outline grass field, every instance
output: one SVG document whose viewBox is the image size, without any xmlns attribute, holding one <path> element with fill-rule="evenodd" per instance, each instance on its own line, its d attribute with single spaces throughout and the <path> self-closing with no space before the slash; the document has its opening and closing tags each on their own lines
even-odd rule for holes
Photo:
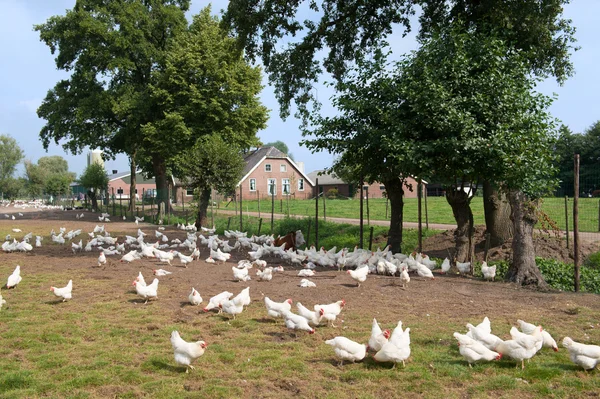
<svg viewBox="0 0 600 399">
<path fill-rule="evenodd" d="M 359 200 L 325 200 L 319 199 L 319 216 L 339 217 L 359 219 Z M 581 198 L 579 202 L 579 227 L 582 232 L 598 232 L 599 199 L 595 198 Z M 427 214 L 429 223 L 455 224 L 451 208 L 444 197 L 428 197 L 427 202 Z M 565 198 L 544 198 L 542 209 L 556 224 L 559 228 L 565 230 Z M 315 200 L 289 200 L 289 214 L 294 215 L 315 217 Z M 386 199 L 369 199 L 369 217 L 373 220 L 389 220 L 389 208 L 386 216 Z M 404 222 L 417 222 L 417 199 L 410 198 L 405 200 L 404 215 Z M 485 224 L 482 197 L 475 197 L 471 202 L 475 224 L 480 225 Z M 288 200 L 277 200 L 275 204 L 275 213 L 288 213 Z M 255 201 L 243 201 L 243 211 L 258 212 L 259 202 Z M 260 201 L 260 211 L 266 215 L 271 212 L 271 201 L 264 199 Z M 573 200 L 569 199 L 568 206 L 569 230 L 572 231 Z M 225 202 L 219 206 L 223 209 L 234 209 L 234 203 L 230 203 L 228 207 Z M 367 220 L 367 210 L 365 201 L 364 219 Z M 425 221 L 425 208 L 423 204 L 423 221 Z"/>
<path fill-rule="evenodd" d="M 485 315 L 491 318 L 493 331 L 504 339 L 517 318 L 543 324 L 558 341 L 567 335 L 586 343 L 600 343 L 600 305 L 595 294 L 543 293 L 522 289 L 501 282 L 487 283 L 474 278 L 436 275 L 435 281 L 413 276 L 408 289 L 403 290 L 388 277 L 371 276 L 358 289 L 344 272 L 318 269 L 314 289 L 298 288 L 297 270 L 289 267 L 268 284 L 254 280 L 244 284 L 231 282 L 231 267 L 237 259 L 220 266 L 198 261 L 185 268 L 172 266 L 173 275 L 160 279 L 159 298 L 145 305 L 132 289 L 131 281 L 141 270 L 148 280 L 156 264 L 148 259 L 125 265 L 114 258 L 103 268 L 94 267 L 98 253 L 71 254 L 69 246 L 49 245 L 48 231 L 62 226 L 90 231 L 96 223 L 67 220 L 0 221 L 0 232 L 17 224 L 23 230 L 45 235 L 44 246 L 28 254 L 4 254 L 0 260 L 0 277 L 2 284 L 18 263 L 22 266 L 23 282 L 15 289 L 1 292 L 8 303 L 0 312 L 0 398 L 30 399 L 45 398 L 336 398 L 367 398 L 390 397 L 415 398 L 569 398 L 594 396 L 600 389 L 598 371 L 587 373 L 572 364 L 564 348 L 556 353 L 545 349 L 521 370 L 510 359 L 469 367 L 459 354 L 452 332 L 465 330 L 465 322 L 478 323 Z M 399 319 L 411 330 L 411 356 L 405 368 L 376 363 L 371 359 L 338 367 L 332 349 L 323 342 L 339 334 L 364 343 L 368 339 L 373 316 L 386 328 L 393 328 Z M 314 335 L 299 334 L 295 339 L 281 323 L 267 319 L 261 293 L 279 301 L 289 297 L 310 306 L 343 298 L 348 302 L 337 328 L 321 326 Z M 226 290 L 236 293 L 249 285 L 253 302 L 235 321 L 185 304 L 191 285 L 198 289 L 206 302 L 213 294 Z M 206 354 L 195 363 L 196 370 L 188 374 L 174 363 L 169 337 L 176 328 L 187 341 L 203 339 L 209 344 Z M 73 300 L 62 303 L 49 291 L 50 285 L 63 286 L 70 279 L 74 280 Z M 106 225 L 115 237 L 135 233 L 138 227 L 131 222 Z M 171 238 L 183 238 L 184 234 L 169 226 L 165 232 Z M 141 225 L 143 231 L 152 234 L 156 226 Z M 206 248 L 201 248 L 202 259 L 208 254 Z"/>
</svg>

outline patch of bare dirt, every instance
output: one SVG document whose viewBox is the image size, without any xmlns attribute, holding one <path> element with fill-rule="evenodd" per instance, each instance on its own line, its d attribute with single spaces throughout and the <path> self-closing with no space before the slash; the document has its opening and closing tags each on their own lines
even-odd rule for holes
<svg viewBox="0 0 600 399">
<path fill-rule="evenodd" d="M 567 249 L 565 238 L 559 238 L 544 234 L 537 234 L 534 238 L 534 242 L 536 254 L 539 257 L 558 260 L 564 263 L 573 263 L 573 250 Z M 454 230 L 450 230 L 428 238 L 423 241 L 423 251 L 431 256 L 440 258 L 451 257 L 454 253 Z M 512 254 L 512 243 L 508 242 L 500 246 L 489 248 L 488 260 L 503 260 L 510 261 Z M 484 260 L 485 244 L 485 226 L 477 226 L 474 237 L 475 243 L 475 253 L 476 261 L 480 262 Z M 582 259 L 586 259 L 590 254 L 598 251 L 598 246 L 592 243 L 586 242 L 581 242 L 581 251 Z"/>
</svg>

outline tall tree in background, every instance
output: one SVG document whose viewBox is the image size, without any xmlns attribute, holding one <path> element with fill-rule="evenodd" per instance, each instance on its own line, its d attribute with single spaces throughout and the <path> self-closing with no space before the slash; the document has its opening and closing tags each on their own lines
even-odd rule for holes
<svg viewBox="0 0 600 399">
<path fill-rule="evenodd" d="M 92 203 L 92 209 L 98 211 L 98 194 L 107 189 L 109 180 L 106 172 L 100 164 L 93 162 L 83 172 L 78 181 L 80 184 L 88 190 L 88 194 Z"/>
<path fill-rule="evenodd" d="M 61 196 L 69 194 L 70 191 L 69 184 L 75 180 L 76 174 L 68 171 L 68 163 L 62 156 L 48 156 L 39 158 L 37 165 L 28 160 L 24 161 L 25 171 L 25 186 L 28 194 L 34 197 L 39 196 L 43 193 L 55 196 Z"/>
<path fill-rule="evenodd" d="M 52 140 L 57 144 L 62 143 L 64 149 L 74 154 L 79 154 L 87 147 L 102 148 L 106 156 L 111 157 L 119 153 L 125 153 L 129 155 L 132 180 L 130 196 L 131 207 L 135 206 L 135 174 L 142 130 L 142 126 L 155 120 L 162 113 L 149 102 L 151 84 L 155 78 L 154 72 L 162 66 L 172 40 L 187 28 L 185 13 L 189 8 L 190 0 L 77 0 L 75 6 L 63 16 L 53 16 L 44 23 L 34 27 L 40 34 L 41 40 L 49 46 L 53 54 L 57 53 L 55 61 L 57 68 L 71 73 L 70 78 L 59 81 L 48 93 L 38 111 L 38 116 L 47 121 L 40 134 L 45 149 Z M 158 182 L 161 195 L 166 195 L 165 179 Z"/>
<path fill-rule="evenodd" d="M 16 166 L 20 163 L 23 158 L 23 152 L 15 139 L 8 135 L 1 134 L 0 137 L 0 193 L 9 192 L 13 193 L 16 183 L 11 180 L 13 175 L 16 170 Z"/>
<path fill-rule="evenodd" d="M 188 30 L 177 37 L 165 57 L 163 67 L 154 73 L 155 81 L 149 88 L 151 108 L 158 110 L 155 120 L 142 125 L 142 153 L 152 166 L 158 187 L 166 187 L 167 169 L 174 170 L 177 164 L 188 160 L 188 151 L 200 140 L 213 134 L 218 134 L 227 142 L 233 142 L 238 149 L 247 149 L 258 144 L 257 132 L 266 126 L 268 111 L 260 102 L 258 95 L 262 89 L 260 68 L 249 66 L 236 47 L 236 42 L 220 25 L 218 18 L 211 16 L 209 6 L 195 16 Z M 163 195 L 158 200 L 165 200 Z"/>
<path fill-rule="evenodd" d="M 206 135 L 197 141 L 193 148 L 189 150 L 176 169 L 180 172 L 183 181 L 188 188 L 193 188 L 197 201 L 196 227 L 207 226 L 207 212 L 212 189 L 225 193 L 234 192 L 236 185 L 241 178 L 244 165 L 244 161 L 239 148 L 235 143 L 224 139 L 218 135 Z"/>
<path fill-rule="evenodd" d="M 285 154 L 291 159 L 294 160 L 294 156 L 293 155 L 289 150 L 288 146 L 283 142 L 278 140 L 279 141 L 271 142 L 267 143 L 262 146 L 266 147 L 273 146 Z"/>
</svg>

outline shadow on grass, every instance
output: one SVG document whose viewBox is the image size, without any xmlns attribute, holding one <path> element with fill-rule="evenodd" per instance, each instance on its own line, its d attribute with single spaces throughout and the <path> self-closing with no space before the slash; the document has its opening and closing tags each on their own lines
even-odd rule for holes
<svg viewBox="0 0 600 399">
<path fill-rule="evenodd" d="M 276 324 L 278 320 L 266 318 L 262 318 L 258 319 L 259 318 L 255 318 L 251 320 L 253 320 L 259 323 L 266 324 Z"/>
<path fill-rule="evenodd" d="M 176 366 L 172 365 L 160 360 L 151 360 L 150 363 L 154 368 L 168 371 L 173 372 L 181 373 L 185 373 L 185 367 Z"/>
<path fill-rule="evenodd" d="M 52 306 L 58 305 L 64 302 L 63 301 L 62 299 L 61 299 L 57 299 L 59 300 L 54 300 L 46 301 L 45 304 L 50 305 L 54 305 Z"/>
<path fill-rule="evenodd" d="M 279 339 L 280 341 L 284 341 L 293 340 L 296 338 L 293 333 L 287 332 L 265 332 L 264 334 L 271 337 Z M 297 336 L 300 337 L 300 335 Z"/>
</svg>

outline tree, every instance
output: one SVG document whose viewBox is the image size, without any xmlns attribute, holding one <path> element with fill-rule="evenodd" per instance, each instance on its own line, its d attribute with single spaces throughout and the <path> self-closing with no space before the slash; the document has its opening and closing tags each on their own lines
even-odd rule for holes
<svg viewBox="0 0 600 399">
<path fill-rule="evenodd" d="M 19 178 L 10 177 L 4 180 L 3 191 L 3 196 L 10 200 L 18 199 L 17 198 L 22 195 L 24 188 L 25 188 L 23 179 Z"/>
<path fill-rule="evenodd" d="M 211 8 L 207 7 L 194 17 L 189 29 L 175 39 L 164 61 L 164 67 L 155 73 L 155 84 L 150 86 L 150 100 L 153 109 L 161 110 L 153 121 L 142 125 L 142 146 L 140 151 L 151 164 L 157 183 L 158 201 L 167 201 L 165 189 L 161 194 L 161 188 L 166 187 L 167 169 L 175 170 L 176 166 L 197 141 L 213 134 L 219 134 L 227 143 L 234 143 L 239 149 L 247 149 L 258 144 L 257 131 L 266 126 L 268 111 L 260 102 L 258 95 L 262 88 L 260 68 L 248 65 L 236 48 L 236 42 L 220 26 L 218 19 L 210 15 Z"/>
<path fill-rule="evenodd" d="M 84 171 L 77 182 L 87 189 L 92 202 L 92 208 L 97 211 L 98 210 L 97 195 L 107 188 L 109 180 L 106 172 L 101 164 L 95 163 L 91 163 Z"/>
<path fill-rule="evenodd" d="M 16 167 L 23 158 L 23 152 L 15 139 L 7 135 L 0 135 L 0 192 L 4 193 L 9 191 L 14 192 L 13 188 L 15 185 L 11 179 L 16 169 Z"/>
<path fill-rule="evenodd" d="M 405 178 L 419 171 L 421 160 L 413 151 L 414 143 L 396 130 L 402 125 L 396 124 L 395 107 L 401 99 L 394 83 L 394 76 L 390 76 L 386 68 L 385 58 L 381 54 L 372 62 L 360 62 L 346 81 L 337 85 L 340 94 L 333 98 L 332 103 L 339 110 L 338 117 L 325 117 L 315 114 L 311 119 L 312 129 L 305 129 L 303 134 L 316 137 L 301 142 L 314 151 L 326 150 L 339 155 L 331 169 L 334 172 L 339 172 L 347 182 L 362 184 L 366 182 L 372 183 L 378 180 L 384 184 L 391 206 L 390 228 L 388 235 L 388 244 L 393 252 L 401 251 Z M 403 137 L 396 140 L 391 137 Z"/>
<path fill-rule="evenodd" d="M 545 284 L 536 266 L 532 237 L 537 201 L 554 184 L 551 147 L 555 125 L 547 110 L 551 102 L 549 97 L 532 92 L 537 81 L 530 75 L 527 60 L 519 53 L 506 48 L 502 40 L 475 32 L 463 33 L 459 30 L 445 29 L 430 39 L 410 58 L 398 64 L 402 72 L 397 79 L 403 94 L 396 114 L 404 132 L 415 141 L 416 151 L 426 162 L 425 166 L 446 184 L 447 198 L 459 225 L 455 233 L 457 260 L 464 261 L 473 251 L 472 233 L 473 219 L 469 204 L 472 196 L 463 189 L 468 185 L 474 190 L 483 178 L 502 183 L 502 189 L 508 192 L 513 210 L 513 261 L 508 278 L 521 284 Z"/>
<path fill-rule="evenodd" d="M 38 110 L 38 116 L 46 120 L 46 124 L 39 133 L 46 150 L 50 142 L 63 143 L 64 150 L 79 155 L 86 147 L 103 148 L 105 156 L 111 157 L 123 152 L 128 154 L 132 173 L 130 208 L 135 207 L 135 177 L 141 140 L 142 126 L 154 120 L 162 112 L 149 101 L 151 84 L 155 78 L 154 72 L 161 67 L 172 40 L 188 27 L 185 13 L 189 8 L 190 0 L 77 0 L 75 6 L 63 16 L 54 16 L 34 28 L 40 33 L 40 39 L 50 47 L 52 53 L 58 53 L 55 60 L 57 68 L 71 73 L 70 78 L 59 81 L 49 92 Z M 159 188 L 166 194 L 165 181 L 161 179 Z"/>
<path fill-rule="evenodd" d="M 44 193 L 55 196 L 61 196 L 69 194 L 70 190 L 70 183 L 75 180 L 75 173 L 68 171 L 68 163 L 62 156 L 49 156 L 45 157 L 41 157 L 35 165 L 29 160 L 24 161 L 26 181 L 25 186 L 27 193 L 33 197 L 39 196 Z"/>
<path fill-rule="evenodd" d="M 278 140 L 278 141 L 267 143 L 262 146 L 266 147 L 273 146 L 279 150 L 283 153 L 287 155 L 290 159 L 294 160 L 294 156 L 293 155 L 289 150 L 288 146 L 283 142 Z"/>
<path fill-rule="evenodd" d="M 235 144 L 225 140 L 219 135 L 206 135 L 197 141 L 193 148 L 189 150 L 184 159 L 179 165 L 182 180 L 188 188 L 193 188 L 198 204 L 196 223 L 196 227 L 206 226 L 207 212 L 212 189 L 222 192 L 233 192 L 242 175 L 244 161 L 239 148 Z"/>
<path fill-rule="evenodd" d="M 323 0 L 320 5 L 313 1 L 282 2 L 275 0 L 231 0 L 222 21 L 238 35 L 241 46 L 252 61 L 261 58 L 280 104 L 282 117 L 288 116 L 292 101 L 296 103 L 301 114 L 308 116 L 307 104 L 316 99 L 311 89 L 322 73 L 327 72 L 338 82 L 345 78 L 349 64 L 364 59 L 382 47 L 394 29 L 403 28 L 405 33 L 411 30 L 410 19 L 420 5 L 420 38 L 426 39 L 443 26 L 461 21 L 465 31 L 474 29 L 481 33 L 493 31 L 512 48 L 520 50 L 525 54 L 525 61 L 535 74 L 555 76 L 561 82 L 574 72 L 569 56 L 575 41 L 573 28 L 570 20 L 562 18 L 562 7 L 571 0 L 546 0 L 513 2 L 502 0 L 401 0 L 347 1 Z M 322 48 L 330 49 L 321 61 Z M 289 37 L 295 37 L 292 41 L 281 46 Z M 307 5 L 311 13 L 301 12 Z"/>
</svg>

